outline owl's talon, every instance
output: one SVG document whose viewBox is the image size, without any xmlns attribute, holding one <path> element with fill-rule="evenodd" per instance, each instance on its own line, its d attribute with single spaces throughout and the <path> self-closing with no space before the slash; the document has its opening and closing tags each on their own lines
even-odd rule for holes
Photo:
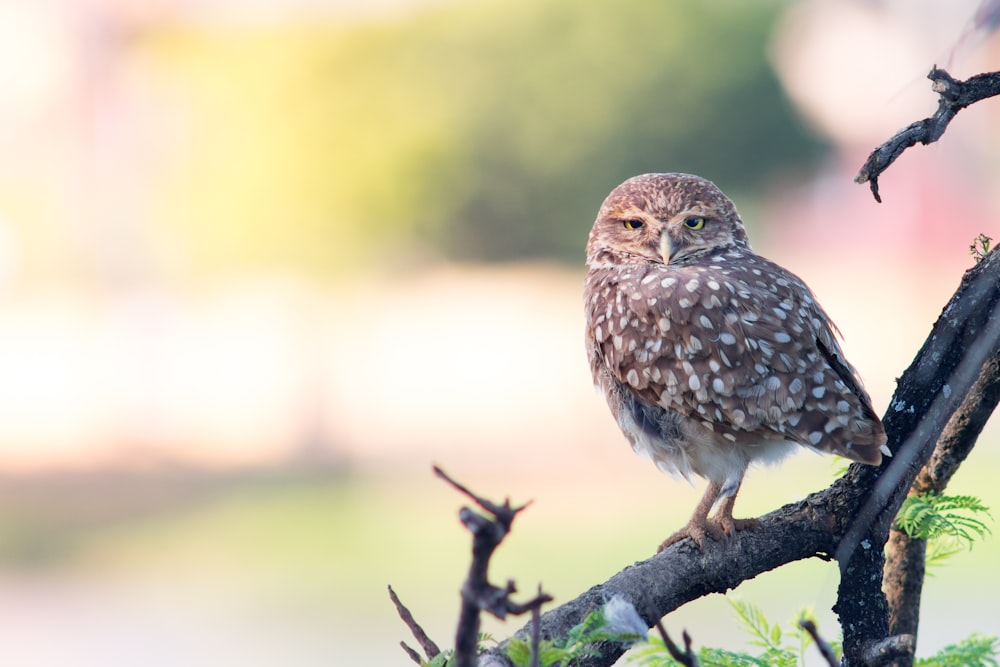
<svg viewBox="0 0 1000 667">
<path fill-rule="evenodd" d="M 721 539 L 722 534 L 727 537 L 732 535 L 736 531 L 756 528 L 759 524 L 758 519 L 735 519 L 731 517 L 724 517 L 715 520 L 711 525 L 718 529 L 721 533 L 720 537 L 714 539 Z"/>
<path fill-rule="evenodd" d="M 657 553 L 660 553 L 674 544 L 687 538 L 691 539 L 699 549 L 703 549 L 707 533 L 703 530 L 695 529 L 690 526 L 687 526 L 677 531 L 663 541 L 657 548 Z"/>
<path fill-rule="evenodd" d="M 707 538 L 717 542 L 729 537 L 736 531 L 755 529 L 759 524 L 759 520 L 754 518 L 744 519 L 737 519 L 730 517 L 723 517 L 690 522 L 685 526 L 674 533 L 661 543 L 657 549 L 658 554 L 670 546 L 686 538 L 690 538 L 698 548 L 703 550 Z"/>
<path fill-rule="evenodd" d="M 704 549 L 706 538 L 709 537 L 716 542 L 722 537 L 718 527 L 705 519 L 697 520 L 692 519 L 688 524 L 671 535 L 658 546 L 657 553 L 660 553 L 670 546 L 686 538 L 690 538 L 699 549 Z"/>
</svg>

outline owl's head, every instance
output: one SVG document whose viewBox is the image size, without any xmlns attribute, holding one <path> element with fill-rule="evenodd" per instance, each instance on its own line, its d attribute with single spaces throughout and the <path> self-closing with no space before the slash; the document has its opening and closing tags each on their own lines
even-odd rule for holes
<svg viewBox="0 0 1000 667">
<path fill-rule="evenodd" d="M 590 234 L 587 249 L 587 262 L 591 267 L 645 261 L 677 265 L 688 262 L 705 253 L 729 246 L 738 246 L 749 249 L 749 243 L 743 223 L 732 201 L 712 181 L 696 176 L 678 173 L 640 175 L 629 179 L 614 189 L 603 202 Z"/>
</svg>

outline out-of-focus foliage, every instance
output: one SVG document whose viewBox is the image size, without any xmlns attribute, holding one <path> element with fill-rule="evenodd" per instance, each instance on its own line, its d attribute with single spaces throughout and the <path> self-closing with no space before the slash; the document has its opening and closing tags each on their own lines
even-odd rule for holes
<svg viewBox="0 0 1000 667">
<path fill-rule="evenodd" d="M 817 154 L 817 143 L 802 131 L 765 60 L 765 44 L 781 2 L 697 1 L 581 3 L 570 0 L 488 0 L 440 7 L 393 21 L 355 25 L 175 26 L 148 37 L 145 47 L 151 63 L 183 103 L 187 148 L 172 167 L 159 212 L 167 223 L 188 225 L 196 242 L 194 268 L 249 263 L 292 264 L 326 271 L 367 261 L 390 263 L 416 254 L 494 260 L 552 256 L 580 263 L 587 231 L 604 194 L 629 175 L 652 170 L 698 172 L 735 191 L 751 188 Z"/>
</svg>

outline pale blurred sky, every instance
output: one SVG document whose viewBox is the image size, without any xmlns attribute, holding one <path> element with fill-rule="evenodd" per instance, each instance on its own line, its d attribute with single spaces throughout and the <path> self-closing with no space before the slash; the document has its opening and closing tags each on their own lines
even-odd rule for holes
<svg viewBox="0 0 1000 667">
<path fill-rule="evenodd" d="M 580 268 L 427 266 L 417 275 L 366 276 L 354 283 L 324 284 L 304 273 L 247 270 L 196 283 L 184 276 L 190 256 L 182 234 L 144 223 L 150 200 L 186 138 L 170 84 L 129 51 L 130 38 L 163 22 L 294 21 L 296 16 L 398 20 L 429 2 L 257 2 L 164 2 L 4 3 L 0 11 L 0 258 L 0 468 L 11 470 L 180 462 L 211 466 L 269 465 L 310 455 L 368 463 L 456 456 L 475 438 L 484 450 L 508 451 L 514 442 L 552 442 L 551 456 L 577 438 L 596 448 L 617 437 L 590 391 L 580 339 Z M 758 250 L 789 266 L 812 285 L 845 334 L 845 344 L 881 406 L 969 261 L 967 247 L 975 233 L 988 231 L 1000 208 L 996 105 L 984 104 L 962 113 L 939 145 L 912 149 L 882 178 L 883 206 L 850 180 L 869 149 L 909 122 L 932 112 L 936 102 L 923 76 L 954 44 L 976 2 L 945 3 L 925 2 L 795 2 L 776 28 L 771 54 L 789 94 L 813 125 L 838 146 L 815 179 L 776 186 L 755 215 L 769 217 L 768 234 L 754 240 Z M 999 51 L 993 39 L 953 67 L 959 77 L 987 67 Z"/>
</svg>

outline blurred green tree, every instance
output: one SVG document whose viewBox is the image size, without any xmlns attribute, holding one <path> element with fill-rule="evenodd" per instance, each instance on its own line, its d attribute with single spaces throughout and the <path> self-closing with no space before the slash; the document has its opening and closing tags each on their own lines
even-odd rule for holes
<svg viewBox="0 0 1000 667">
<path fill-rule="evenodd" d="M 492 0 L 446 5 L 390 21 L 349 26 L 279 25 L 222 29 L 173 27 L 152 41 L 153 58 L 180 87 L 189 110 L 189 150 L 177 165 L 160 209 L 165 221 L 184 223 L 193 244 L 195 268 L 251 264 L 288 265 L 328 272 L 372 262 L 393 263 L 411 255 L 494 261 L 549 257 L 580 264 L 587 231 L 604 194 L 626 177 L 645 171 L 689 171 L 707 176 L 729 191 L 749 190 L 816 157 L 822 147 L 797 120 L 767 63 L 765 51 L 770 28 L 785 2 L 737 0 L 585 3 L 568 0 Z"/>
</svg>

